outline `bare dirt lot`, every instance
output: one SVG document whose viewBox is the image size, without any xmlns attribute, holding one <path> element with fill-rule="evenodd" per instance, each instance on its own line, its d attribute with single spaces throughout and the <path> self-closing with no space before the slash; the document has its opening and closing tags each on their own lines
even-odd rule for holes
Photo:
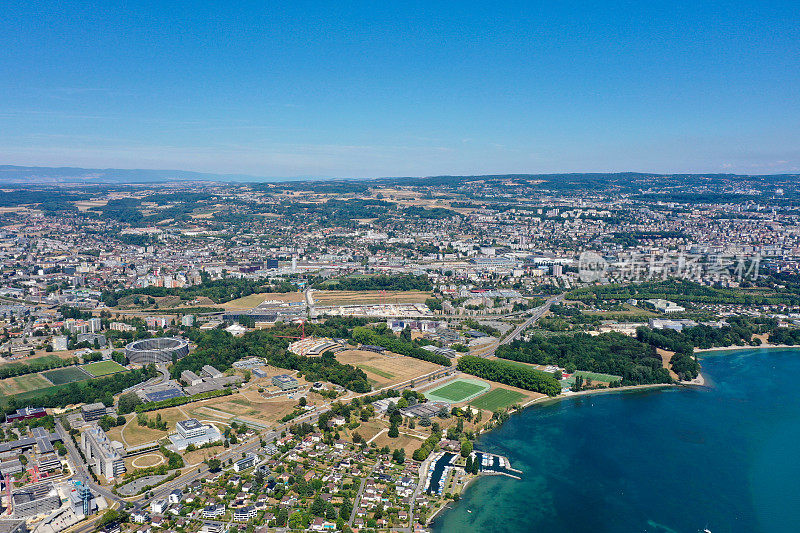
<svg viewBox="0 0 800 533">
<path fill-rule="evenodd" d="M 184 411 L 190 416 L 203 420 L 224 422 L 228 423 L 234 418 L 246 422 L 251 421 L 256 425 L 272 425 L 285 415 L 292 412 L 297 405 L 301 394 L 295 393 L 292 398 L 284 395 L 271 399 L 264 398 L 254 387 L 232 395 L 194 403 L 184 406 Z M 308 396 L 309 404 L 315 403 L 310 395 L 302 394 Z"/>
<path fill-rule="evenodd" d="M 304 294 L 299 292 L 291 292 L 289 293 L 258 293 L 250 295 L 230 301 L 221 305 L 226 309 L 250 309 L 259 305 L 263 302 L 272 300 L 289 303 L 304 301 Z"/>
<path fill-rule="evenodd" d="M 372 352 L 360 350 L 345 350 L 336 355 L 337 360 L 345 364 L 351 364 L 362 369 L 377 388 L 403 382 L 443 368 L 433 363 L 399 355 L 383 355 Z"/>
<path fill-rule="evenodd" d="M 382 303 L 392 304 L 397 303 L 424 303 L 425 300 L 430 297 L 430 293 L 419 291 L 388 291 L 384 294 L 379 291 L 348 291 L 326 290 L 319 290 L 312 293 L 314 301 L 317 305 L 324 306 L 355 305 L 376 305 Z"/>
</svg>

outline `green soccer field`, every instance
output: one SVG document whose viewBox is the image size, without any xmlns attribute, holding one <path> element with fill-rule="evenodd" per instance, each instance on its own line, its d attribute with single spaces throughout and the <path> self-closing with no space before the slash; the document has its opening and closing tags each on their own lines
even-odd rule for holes
<svg viewBox="0 0 800 533">
<path fill-rule="evenodd" d="M 88 372 L 92 375 L 96 377 L 112 374 L 126 370 L 125 367 L 114 361 L 100 361 L 83 365 L 82 369 Z"/>
<path fill-rule="evenodd" d="M 465 401 L 490 388 L 490 384 L 474 380 L 469 380 L 459 379 L 430 391 L 425 394 L 428 399 L 435 401 L 446 401 L 452 403 L 457 403 Z"/>
<path fill-rule="evenodd" d="M 470 402 L 470 406 L 480 409 L 494 412 L 519 402 L 527 396 L 517 391 L 501 388 L 497 388 L 487 393 L 482 395 Z"/>
<path fill-rule="evenodd" d="M 584 378 L 584 380 L 589 379 L 596 382 L 596 381 L 605 382 L 621 381 L 623 377 L 613 375 L 579 370 L 574 373 L 574 376 L 580 376 Z"/>
<path fill-rule="evenodd" d="M 61 385 L 67 383 L 89 379 L 91 378 L 91 376 L 77 367 L 73 366 L 48 371 L 41 373 L 54 385 Z"/>
</svg>

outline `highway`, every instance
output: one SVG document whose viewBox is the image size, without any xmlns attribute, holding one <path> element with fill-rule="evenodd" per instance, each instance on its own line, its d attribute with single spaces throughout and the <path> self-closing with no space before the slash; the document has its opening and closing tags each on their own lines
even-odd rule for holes
<svg viewBox="0 0 800 533">
<path fill-rule="evenodd" d="M 530 316 L 522 323 L 517 326 L 511 333 L 507 335 L 493 347 L 485 352 L 481 357 L 491 357 L 495 355 L 496 350 L 499 346 L 509 344 L 518 338 L 523 331 L 532 325 L 542 317 L 550 308 L 554 304 L 559 303 L 564 299 L 564 294 L 551 297 L 542 305 L 530 310 Z"/>
</svg>

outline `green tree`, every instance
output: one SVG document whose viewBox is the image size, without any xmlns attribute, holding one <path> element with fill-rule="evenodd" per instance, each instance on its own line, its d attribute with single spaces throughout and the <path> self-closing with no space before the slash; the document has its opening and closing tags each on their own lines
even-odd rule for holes
<svg viewBox="0 0 800 533">
<path fill-rule="evenodd" d="M 461 442 L 461 456 L 464 457 L 469 457 L 473 450 L 473 443 L 467 440 L 465 440 Z"/>
</svg>

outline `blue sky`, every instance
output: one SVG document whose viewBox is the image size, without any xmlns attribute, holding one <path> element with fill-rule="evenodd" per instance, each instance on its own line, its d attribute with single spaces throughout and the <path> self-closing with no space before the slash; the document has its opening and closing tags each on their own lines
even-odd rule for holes
<svg viewBox="0 0 800 533">
<path fill-rule="evenodd" d="M 285 177 L 303 176 L 348 177 L 536 172 L 621 171 L 774 173 L 800 171 L 800 19 L 796 2 L 504 2 L 402 2 L 393 7 L 384 2 L 137 2 L 101 9 L 67 1 L 54 3 L 20 2 L 2 7 L 0 48 L 0 164 L 137 168 L 166 168 Z"/>
</svg>

